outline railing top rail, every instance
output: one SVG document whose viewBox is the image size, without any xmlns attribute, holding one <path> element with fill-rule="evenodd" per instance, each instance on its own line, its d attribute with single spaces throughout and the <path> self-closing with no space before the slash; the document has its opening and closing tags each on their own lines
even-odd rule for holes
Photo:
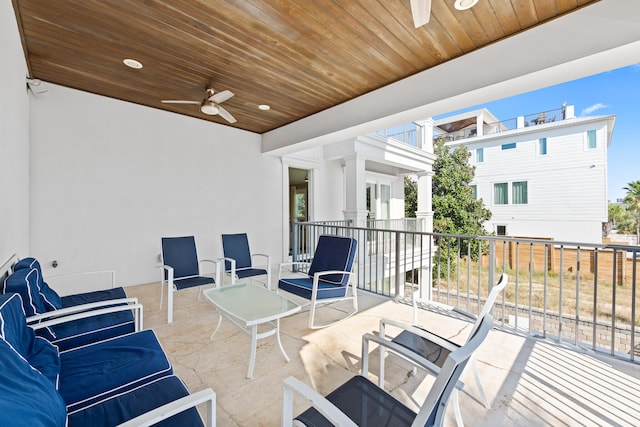
<svg viewBox="0 0 640 427">
<path fill-rule="evenodd" d="M 602 249 L 621 250 L 628 252 L 640 252 L 640 246 L 630 245 L 620 245 L 608 243 L 594 243 L 578 242 L 543 239 L 502 236 L 487 235 L 449 234 L 444 233 L 416 231 L 408 230 L 395 230 L 383 228 L 360 227 L 354 226 L 336 224 L 336 222 L 324 221 L 317 221 L 313 222 L 298 222 L 299 225 L 324 226 L 330 225 L 333 227 L 341 229 L 358 230 L 366 232 L 374 232 L 401 233 L 415 235 L 422 235 L 430 237 L 436 237 L 462 239 L 475 239 L 488 241 L 511 242 L 545 245 L 575 247 L 586 247 Z"/>
</svg>

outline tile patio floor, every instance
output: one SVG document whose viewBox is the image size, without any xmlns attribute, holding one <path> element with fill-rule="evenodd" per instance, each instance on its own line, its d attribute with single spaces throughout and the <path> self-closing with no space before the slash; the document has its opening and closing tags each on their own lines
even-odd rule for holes
<svg viewBox="0 0 640 427">
<path fill-rule="evenodd" d="M 174 303 L 174 324 L 166 324 L 166 305 L 159 310 L 159 283 L 131 286 L 126 289 L 129 296 L 137 296 L 144 305 L 144 326 L 155 330 L 176 372 L 193 392 L 210 386 L 217 393 L 217 426 L 280 426 L 282 380 L 293 375 L 325 395 L 360 370 L 361 335 L 377 330 L 380 317 L 387 317 L 411 322 L 412 307 L 365 292 L 359 292 L 360 312 L 345 322 L 320 330 L 307 329 L 308 310 L 281 321 L 282 343 L 291 360 L 287 364 L 278 350 L 275 336 L 258 341 L 254 379 L 246 379 L 251 339 L 225 320 L 214 338 L 209 339 L 219 317 L 204 297 L 197 301 L 197 289 L 176 292 Z M 487 411 L 482 404 L 470 371 L 464 373 L 465 391 L 459 395 L 463 419 L 467 426 L 562 426 L 591 425 L 640 426 L 640 365 L 620 361 L 567 347 L 559 347 L 544 340 L 523 337 L 494 329 L 477 352 L 479 371 L 492 408 Z M 407 363 L 393 356 L 387 359 L 386 389 L 413 408 L 426 394 L 433 377 L 420 373 L 413 377 Z M 454 340 L 466 338 L 471 324 L 435 312 L 420 310 L 420 325 Z M 370 378 L 377 382 L 377 349 L 373 348 L 370 364 Z M 446 426 L 455 426 L 452 407 L 447 412 Z M 302 400 L 297 399 L 297 414 L 307 407 Z M 339 306 L 324 312 L 334 315 Z"/>
</svg>

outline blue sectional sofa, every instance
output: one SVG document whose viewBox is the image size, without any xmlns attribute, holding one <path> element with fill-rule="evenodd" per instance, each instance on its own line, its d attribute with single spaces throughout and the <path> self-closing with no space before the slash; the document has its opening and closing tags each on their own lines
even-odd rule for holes
<svg viewBox="0 0 640 427">
<path fill-rule="evenodd" d="M 172 368 L 154 333 L 150 331 L 136 332 L 62 351 L 44 337 L 38 336 L 27 324 L 21 296 L 16 293 L 0 295 L 0 398 L 0 425 L 61 426 L 114 426 L 127 422 L 131 425 L 159 425 L 202 426 L 203 422 L 195 408 L 197 404 L 207 402 L 207 426 L 215 425 L 215 394 L 210 388 L 191 396 L 179 378 L 173 375 Z"/>
<path fill-rule="evenodd" d="M 17 293 L 21 295 L 28 323 L 36 328 L 38 334 L 46 338 L 58 347 L 61 351 L 137 331 L 142 329 L 142 307 L 135 298 L 128 298 L 122 287 L 60 297 L 43 279 L 40 263 L 35 258 L 25 258 L 18 261 L 14 256 L 0 268 L 0 275 L 4 276 L 4 280 L 0 283 L 0 293 Z M 76 321 L 69 321 L 69 316 L 75 316 Z M 94 311 L 87 315 L 86 311 Z M 57 320 L 65 316 L 65 320 Z"/>
</svg>

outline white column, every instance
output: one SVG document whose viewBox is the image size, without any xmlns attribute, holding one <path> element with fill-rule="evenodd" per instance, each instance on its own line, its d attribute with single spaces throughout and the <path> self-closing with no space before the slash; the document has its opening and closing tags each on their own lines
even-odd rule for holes
<svg viewBox="0 0 640 427">
<path fill-rule="evenodd" d="M 417 139 L 417 148 L 419 148 L 430 153 L 433 153 L 433 131 L 434 121 L 431 117 L 423 120 L 414 122 L 419 125 Z"/>
<path fill-rule="evenodd" d="M 567 107 L 566 105 L 565 116 L 564 118 L 567 119 L 575 118 L 575 110 L 574 105 L 568 105 Z"/>
<path fill-rule="evenodd" d="M 433 229 L 432 192 L 432 168 L 418 174 L 418 184 L 417 205 L 416 218 L 423 218 L 422 223 L 422 231 L 430 233 Z M 418 138 L 419 148 L 429 153 L 433 153 L 433 131 L 434 121 L 431 117 L 424 120 L 416 122 L 422 131 Z"/>
<path fill-rule="evenodd" d="M 345 159 L 345 184 L 346 204 L 344 212 L 344 218 L 352 221 L 353 226 L 362 227 L 366 225 L 367 214 L 366 203 L 366 187 L 365 160 L 355 155 Z"/>
<path fill-rule="evenodd" d="M 431 166 L 429 169 L 418 174 L 417 206 L 416 217 L 421 221 L 423 232 L 433 232 L 432 187 L 432 180 L 433 172 Z M 430 260 L 425 264 L 419 267 L 422 269 L 421 279 L 419 285 L 420 291 L 418 295 L 414 295 L 415 298 L 431 300 L 431 292 L 432 282 L 431 277 L 432 273 L 431 269 L 433 264 L 432 260 L 433 254 L 430 254 Z M 423 132 L 419 141 L 422 141 L 420 148 L 429 153 L 433 153 L 433 128 L 434 120 L 430 118 L 418 123 L 422 126 Z"/>
<path fill-rule="evenodd" d="M 479 112 L 476 118 L 476 136 L 483 136 L 484 132 L 484 116 L 483 112 Z"/>
<path fill-rule="evenodd" d="M 416 218 L 422 219 L 422 232 L 433 232 L 433 221 L 432 198 L 432 177 L 433 173 L 430 171 L 424 173 L 418 174 L 418 190 Z"/>
</svg>

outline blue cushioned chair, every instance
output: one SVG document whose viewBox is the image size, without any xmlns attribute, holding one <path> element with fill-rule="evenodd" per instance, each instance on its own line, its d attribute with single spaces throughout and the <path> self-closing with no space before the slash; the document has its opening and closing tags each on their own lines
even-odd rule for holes
<svg viewBox="0 0 640 427">
<path fill-rule="evenodd" d="M 302 382 L 292 377 L 287 378 L 284 383 L 284 393 L 282 409 L 282 427 L 289 427 L 293 425 L 293 404 L 294 392 L 300 395 L 313 406 L 294 419 L 306 426 L 320 427 L 337 425 L 353 427 L 362 426 L 443 426 L 446 409 L 453 391 L 459 384 L 459 379 L 465 366 L 475 351 L 485 339 L 492 325 L 493 318 L 489 314 L 483 320 L 471 339 L 463 346 L 449 354 L 445 359 L 444 363 L 417 414 L 367 378 L 368 372 L 369 342 L 372 341 L 380 346 L 402 353 L 406 358 L 427 370 L 431 368 L 429 361 L 397 344 L 383 338 L 370 334 L 363 335 L 362 376 L 355 376 L 328 395 L 324 397 Z"/>
<path fill-rule="evenodd" d="M 393 342 L 417 354 L 431 363 L 431 373 L 436 374 L 442 367 L 450 353 L 458 349 L 461 345 L 442 337 L 416 325 L 410 325 L 390 319 L 384 318 L 380 321 L 379 337 L 386 337 L 386 327 L 390 325 L 401 329 L 400 333 L 392 338 Z M 508 281 L 508 274 L 501 274 L 497 283 L 490 291 L 478 316 L 472 314 L 459 309 L 452 309 L 453 313 L 459 315 L 466 320 L 471 320 L 475 321 L 467 340 L 471 339 L 475 331 L 479 328 L 485 317 L 489 315 L 498 296 L 506 288 Z M 477 386 L 486 409 L 491 409 L 479 376 L 475 359 L 471 357 L 470 363 Z M 385 372 L 385 359 L 387 355 L 386 347 L 380 347 L 379 385 L 383 388 Z M 463 425 L 456 392 L 454 409 L 458 425 Z M 414 310 L 418 308 L 414 304 Z"/>
<path fill-rule="evenodd" d="M 151 331 L 140 332 L 60 353 L 54 345 L 34 333 L 33 329 L 27 326 L 20 296 L 14 293 L 0 296 L 0 397 L 0 425 L 100 426 L 112 426 L 127 422 L 134 426 L 149 425 L 167 419 L 163 425 L 202 426 L 202 421 L 193 406 L 208 401 L 207 426 L 215 425 L 215 393 L 209 389 L 191 396 L 179 379 L 171 374 L 171 368 L 157 340 Z M 178 414 L 176 418 L 168 418 Z"/>
<path fill-rule="evenodd" d="M 10 269 L 6 269 L 6 278 L 0 286 L 0 293 L 16 292 L 21 295 L 28 324 L 47 322 L 48 328 L 40 328 L 38 333 L 48 339 L 61 350 L 67 349 L 129 333 L 142 329 L 142 305 L 134 298 L 127 298 L 122 287 L 60 297 L 43 279 L 40 264 L 35 258 L 25 258 L 14 263 Z M 90 310 L 95 312 L 85 317 L 82 313 Z M 101 310 L 98 316 L 95 310 Z"/>
<path fill-rule="evenodd" d="M 161 286 L 161 293 L 160 306 L 162 307 L 163 301 L 164 285 L 167 284 L 168 323 L 172 323 L 173 319 L 173 292 L 184 289 L 220 283 L 220 268 L 218 262 L 213 260 L 198 260 L 198 258 L 194 236 L 187 236 L 183 237 L 163 237 L 161 240 L 161 249 L 162 264 L 160 267 L 162 271 Z M 201 275 L 200 270 L 200 264 L 205 262 L 214 264 L 215 268 L 215 277 Z"/>
<path fill-rule="evenodd" d="M 301 262 L 281 263 L 278 284 L 278 288 L 297 295 L 309 300 L 310 310 L 309 327 L 315 329 L 329 326 L 350 317 L 358 311 L 357 298 L 357 293 L 352 282 L 352 270 L 356 254 L 357 241 L 352 238 L 329 235 L 321 235 L 319 239 L 313 259 L 311 263 Z M 320 324 L 315 324 L 316 305 L 323 303 L 335 302 L 342 300 L 351 300 L 354 309 L 337 321 Z M 302 277 L 282 278 L 283 269 L 291 266 L 307 267 L 309 271 Z"/>
<path fill-rule="evenodd" d="M 271 265 L 269 255 L 263 254 L 251 254 L 249 246 L 248 238 L 246 233 L 241 233 L 237 234 L 222 234 L 221 236 L 224 259 L 224 272 L 231 275 L 231 283 L 234 284 L 236 279 L 251 279 L 257 276 L 262 276 L 266 275 L 266 288 L 271 289 Z M 254 266 L 253 262 L 254 258 L 260 258 L 265 260 L 265 265 Z"/>
</svg>

